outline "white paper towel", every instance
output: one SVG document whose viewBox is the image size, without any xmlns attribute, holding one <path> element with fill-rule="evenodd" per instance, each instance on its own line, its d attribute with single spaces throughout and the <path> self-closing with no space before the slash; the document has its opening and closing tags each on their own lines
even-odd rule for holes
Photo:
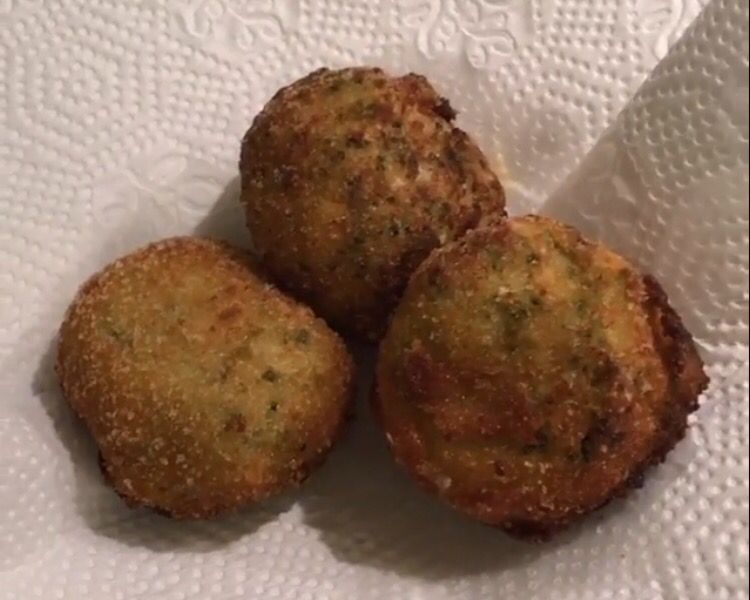
<svg viewBox="0 0 750 600">
<path fill-rule="evenodd" d="M 180 600 L 215 598 L 363 599 L 402 598 L 617 600 L 735 599 L 748 597 L 748 381 L 747 362 L 748 10 L 746 0 L 714 0 L 682 41 L 674 44 L 705 3 L 688 0 L 306 0 L 123 2 L 116 0 L 8 0 L 0 3 L 0 359 L 0 599 L 21 600 L 56 598 L 132 598 Z M 646 486 L 543 547 L 528 546 L 459 516 L 418 491 L 393 464 L 365 406 L 331 460 L 298 492 L 217 522 L 185 524 L 126 508 L 101 482 L 91 441 L 61 401 L 51 369 L 56 327 L 80 280 L 115 256 L 153 238 L 191 230 L 245 240 L 235 171 L 240 138 L 255 113 L 278 87 L 321 65 L 338 66 L 362 62 L 425 73 L 461 112 L 460 119 L 503 173 L 514 212 L 536 209 L 561 216 L 626 254 L 659 277 L 700 342 L 714 380 L 687 439 L 647 478 Z M 627 102 L 663 55 L 668 55 L 631 102 Z"/>
</svg>

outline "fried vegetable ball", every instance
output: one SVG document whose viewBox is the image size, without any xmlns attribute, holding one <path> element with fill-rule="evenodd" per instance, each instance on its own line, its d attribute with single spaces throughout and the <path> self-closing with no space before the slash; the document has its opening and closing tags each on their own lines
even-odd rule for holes
<svg viewBox="0 0 750 600">
<path fill-rule="evenodd" d="M 547 218 L 529 216 L 473 231 L 463 239 L 434 252 L 413 275 L 381 345 L 373 400 L 393 453 L 418 481 L 460 511 L 522 537 L 543 538 L 637 484 L 648 466 L 660 462 L 685 433 L 688 414 L 697 408 L 697 398 L 708 382 L 694 344 L 657 282 L 602 245 L 585 240 L 573 229 Z"/>
<path fill-rule="evenodd" d="M 176 518 L 205 518 L 256 501 L 302 481 L 330 448 L 342 426 L 352 387 L 352 361 L 342 341 L 306 307 L 302 307 L 257 277 L 248 266 L 246 254 L 209 239 L 184 237 L 158 242 L 112 263 L 85 284 L 70 307 L 61 328 L 56 368 L 65 397 L 89 428 L 100 450 L 100 464 L 106 479 L 130 505 L 145 505 Z"/>
<path fill-rule="evenodd" d="M 394 78 L 375 68 L 351 68 L 337 71 L 321 69 L 279 91 L 256 118 L 242 142 L 240 165 L 243 198 L 252 239 L 264 265 L 281 285 L 302 298 L 333 325 L 372 340 L 381 336 L 389 315 L 412 272 L 433 248 L 458 237 L 483 219 L 504 217 L 504 191 L 479 149 L 465 133 L 451 124 L 455 114 L 446 99 L 440 97 L 424 77 L 412 74 Z"/>
</svg>

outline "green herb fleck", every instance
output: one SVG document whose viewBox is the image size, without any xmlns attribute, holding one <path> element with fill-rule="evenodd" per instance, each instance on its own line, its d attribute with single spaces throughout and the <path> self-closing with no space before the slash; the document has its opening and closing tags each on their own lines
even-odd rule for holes
<svg viewBox="0 0 750 600">
<path fill-rule="evenodd" d="M 244 415 L 238 412 L 234 412 L 229 415 L 225 421 L 223 430 L 226 432 L 230 432 L 241 433 L 245 432 L 247 425 Z"/>
<path fill-rule="evenodd" d="M 396 219 L 392 219 L 388 227 L 388 232 L 391 237 L 395 237 L 399 235 L 402 229 L 402 225 L 400 221 Z"/>
<path fill-rule="evenodd" d="M 496 248 L 491 247 L 486 250 L 491 266 L 493 270 L 498 271 L 502 269 L 503 265 L 503 253 Z"/>
<path fill-rule="evenodd" d="M 529 309 L 522 305 L 513 303 L 509 305 L 507 309 L 507 316 L 515 322 L 519 322 L 526 319 L 529 315 Z"/>
<path fill-rule="evenodd" d="M 363 148 L 367 146 L 368 142 L 365 138 L 363 134 L 359 133 L 360 134 L 355 133 L 347 135 L 346 142 L 347 147 L 354 148 Z"/>
<path fill-rule="evenodd" d="M 617 374 L 617 365 L 607 356 L 604 361 L 593 368 L 591 374 L 591 384 L 596 387 L 602 386 L 611 383 Z"/>
<path fill-rule="evenodd" d="M 360 109 L 359 114 L 362 118 L 371 118 L 375 116 L 380 107 L 379 103 L 375 102 L 365 103 Z"/>
<path fill-rule="evenodd" d="M 586 462 L 591 460 L 602 450 L 606 447 L 612 448 L 623 441 L 626 436 L 620 431 L 614 429 L 613 424 L 606 416 L 596 416 L 580 444 L 580 455 L 582 460 Z"/>
<path fill-rule="evenodd" d="M 522 453 L 529 453 L 543 451 L 548 448 L 550 441 L 548 432 L 544 429 L 541 429 L 536 432 L 534 441 L 526 445 L 522 449 Z"/>
<path fill-rule="evenodd" d="M 509 302 L 500 295 L 497 295 L 492 298 L 501 319 L 502 325 L 502 336 L 504 349 L 509 352 L 514 352 L 520 347 L 521 343 L 522 332 L 529 314 L 528 308 L 518 303 Z"/>
<path fill-rule="evenodd" d="M 264 381 L 273 382 L 277 381 L 281 375 L 277 371 L 272 368 L 267 368 L 263 373 L 261 377 Z"/>
<path fill-rule="evenodd" d="M 121 345 L 132 347 L 132 336 L 123 328 L 108 320 L 103 322 L 103 327 L 106 334 Z"/>
</svg>

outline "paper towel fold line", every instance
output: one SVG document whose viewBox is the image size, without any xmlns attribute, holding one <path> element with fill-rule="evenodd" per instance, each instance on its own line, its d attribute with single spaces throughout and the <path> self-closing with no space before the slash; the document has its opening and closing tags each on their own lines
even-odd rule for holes
<svg viewBox="0 0 750 600">
<path fill-rule="evenodd" d="M 748 71 L 748 3 L 713 0 L 662 60 L 580 166 L 549 199 L 541 212 L 562 218 L 618 250 L 658 277 L 669 293 L 671 299 L 710 360 L 747 361 L 748 244 L 748 121 L 746 104 Z"/>
</svg>

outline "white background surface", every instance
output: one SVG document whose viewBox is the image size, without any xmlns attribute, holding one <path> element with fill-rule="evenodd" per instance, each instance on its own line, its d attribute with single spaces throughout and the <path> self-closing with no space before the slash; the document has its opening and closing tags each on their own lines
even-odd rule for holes
<svg viewBox="0 0 750 600">
<path fill-rule="evenodd" d="M 747 1 L 717 0 L 631 102 L 627 102 L 706 2 L 683 0 L 570 0 L 238 1 L 0 0 L 0 599 L 131 598 L 178 600 L 216 598 L 342 599 L 346 598 L 624 600 L 731 599 L 748 597 L 747 169 L 748 159 Z M 563 217 L 624 253 L 660 278 L 700 344 L 714 379 L 687 439 L 647 479 L 645 487 L 544 546 L 528 546 L 454 514 L 417 490 L 392 463 L 362 401 L 355 422 L 329 462 L 301 491 L 213 523 L 178 523 L 125 507 L 100 481 L 93 446 L 61 400 L 51 368 L 57 326 L 78 285 L 87 275 L 124 251 L 164 235 L 197 231 L 244 242 L 243 217 L 236 204 L 238 142 L 256 112 L 278 87 L 317 67 L 379 64 L 397 73 L 413 70 L 426 74 L 460 111 L 460 122 L 478 141 L 503 176 L 514 212 L 537 209 Z"/>
</svg>

